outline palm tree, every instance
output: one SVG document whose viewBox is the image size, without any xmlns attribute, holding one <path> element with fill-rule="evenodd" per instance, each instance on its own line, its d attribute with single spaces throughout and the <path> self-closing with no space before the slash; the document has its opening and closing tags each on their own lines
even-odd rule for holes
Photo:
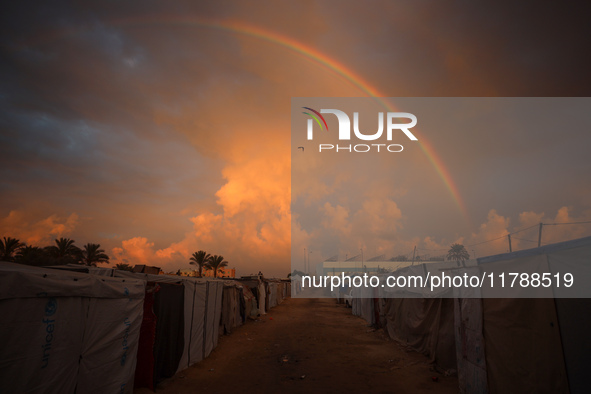
<svg viewBox="0 0 591 394">
<path fill-rule="evenodd" d="M 109 256 L 103 252 L 106 252 L 100 248 L 100 244 L 87 243 L 82 251 L 82 260 L 85 265 L 90 266 L 95 266 L 100 263 L 109 263 Z"/>
<path fill-rule="evenodd" d="M 73 263 L 77 263 L 81 260 L 82 256 L 82 251 L 76 246 L 74 244 L 75 241 L 71 239 L 63 237 L 55 240 L 56 245 L 46 247 L 46 251 L 61 264 Z"/>
<path fill-rule="evenodd" d="M 469 253 L 467 251 L 463 245 L 455 243 L 456 244 L 452 244 L 450 250 L 448 251 L 447 258 L 449 260 L 453 260 L 458 262 L 458 266 L 460 262 L 461 262 L 463 266 L 464 261 L 468 260 L 470 257 Z"/>
<path fill-rule="evenodd" d="M 133 267 L 130 265 L 126 263 L 118 263 L 114 268 L 119 270 L 128 271 L 132 272 L 133 271 Z"/>
<path fill-rule="evenodd" d="M 227 266 L 228 262 L 224 260 L 223 256 L 221 256 L 215 255 L 210 258 L 206 264 L 207 269 L 212 269 L 214 272 L 214 277 L 217 277 L 218 270 L 219 272 L 223 272 L 223 268 Z"/>
<path fill-rule="evenodd" d="M 52 265 L 52 259 L 48 257 L 47 253 L 43 248 L 35 246 L 25 246 L 20 248 L 15 256 L 15 262 L 22 264 L 29 265 L 37 266 Z"/>
<path fill-rule="evenodd" d="M 3 240 L 0 240 L 0 261 L 15 261 L 15 255 L 21 248 L 25 246 L 25 244 L 21 242 L 17 239 L 9 237 L 3 237 Z"/>
<path fill-rule="evenodd" d="M 202 272 L 204 267 L 207 263 L 211 257 L 211 255 L 202 250 L 196 252 L 195 251 L 190 259 L 190 264 L 195 265 L 197 265 L 199 269 L 199 277 L 202 277 Z"/>
</svg>

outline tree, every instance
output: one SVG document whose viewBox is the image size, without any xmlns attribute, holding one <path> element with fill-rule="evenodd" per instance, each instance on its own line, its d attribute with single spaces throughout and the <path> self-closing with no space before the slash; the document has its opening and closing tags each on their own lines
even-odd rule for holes
<svg viewBox="0 0 591 394">
<path fill-rule="evenodd" d="M 455 243 L 456 244 L 452 244 L 450 250 L 448 251 L 447 258 L 449 260 L 453 260 L 458 262 L 458 266 L 460 262 L 461 262 L 463 266 L 464 261 L 468 260 L 470 257 L 469 253 L 467 251 L 463 245 Z"/>
<path fill-rule="evenodd" d="M 190 264 L 195 265 L 197 265 L 199 270 L 199 277 L 202 277 L 203 269 L 204 268 L 211 257 L 211 255 L 202 250 L 196 252 L 195 251 L 190 259 Z"/>
<path fill-rule="evenodd" d="M 124 271 L 128 271 L 132 272 L 133 271 L 133 267 L 130 265 L 126 263 L 119 263 L 113 268 Z"/>
<path fill-rule="evenodd" d="M 36 266 L 53 265 L 53 259 L 51 259 L 43 248 L 35 246 L 24 246 L 18 250 L 15 256 L 15 262 L 22 264 Z"/>
<path fill-rule="evenodd" d="M 59 264 L 77 263 L 82 260 L 82 251 L 78 247 L 74 245 L 75 241 L 71 239 L 63 237 L 55 240 L 56 245 L 46 247 L 46 250 L 50 256 L 56 259 L 56 263 Z"/>
<path fill-rule="evenodd" d="M 25 244 L 21 242 L 17 239 L 9 237 L 3 237 L 3 240 L 0 240 L 0 261 L 7 261 L 11 262 L 15 261 L 15 255 L 21 248 L 25 246 Z"/>
<path fill-rule="evenodd" d="M 219 272 L 223 272 L 223 268 L 227 266 L 228 262 L 224 260 L 223 256 L 222 256 L 215 255 L 210 257 L 210 258 L 206 264 L 207 269 L 211 269 L 214 273 L 214 277 L 217 277 L 217 273 Z"/>
<path fill-rule="evenodd" d="M 85 265 L 90 266 L 95 266 L 101 263 L 109 263 L 109 256 L 103 252 L 106 252 L 100 248 L 100 244 L 87 243 L 81 252 L 82 256 L 82 261 Z"/>
</svg>

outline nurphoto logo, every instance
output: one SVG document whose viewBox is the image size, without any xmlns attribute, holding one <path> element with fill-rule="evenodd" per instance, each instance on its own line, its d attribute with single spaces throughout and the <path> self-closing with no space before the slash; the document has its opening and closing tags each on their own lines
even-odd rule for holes
<svg viewBox="0 0 591 394">
<path fill-rule="evenodd" d="M 394 131 L 402 131 L 413 142 L 418 140 L 410 130 L 413 127 L 417 124 L 417 117 L 411 113 L 401 112 L 388 112 L 386 115 L 386 125 L 384 128 L 384 112 L 378 112 L 378 129 L 375 133 L 366 134 L 361 132 L 359 126 L 359 112 L 353 112 L 353 130 L 354 138 L 363 141 L 376 141 L 380 139 L 384 133 L 384 129 L 386 129 L 386 141 L 390 143 L 393 139 Z M 314 124 L 317 124 L 321 132 L 328 132 L 329 128 L 326 119 L 322 114 L 332 114 L 336 116 L 338 123 L 338 137 L 339 141 L 350 141 L 352 137 L 351 134 L 351 124 L 350 117 L 343 111 L 336 109 L 321 109 L 318 111 L 309 107 L 301 107 L 307 111 L 302 113 L 310 117 L 307 120 L 307 140 L 314 140 Z M 319 152 L 327 151 L 342 152 L 356 152 L 363 153 L 373 151 L 402 152 L 403 148 L 402 144 L 378 143 L 372 143 L 370 144 L 363 143 L 359 144 L 319 144 Z M 411 122 L 401 123 L 397 121 L 406 119 Z"/>
</svg>

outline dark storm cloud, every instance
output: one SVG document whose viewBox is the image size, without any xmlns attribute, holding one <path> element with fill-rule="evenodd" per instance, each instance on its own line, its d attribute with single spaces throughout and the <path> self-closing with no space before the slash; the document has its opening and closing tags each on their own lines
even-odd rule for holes
<svg viewBox="0 0 591 394">
<path fill-rule="evenodd" d="M 399 2 L 359 2 L 336 6 L 333 2 L 321 3 L 321 13 L 332 28 L 327 35 L 325 49 L 346 58 L 345 64 L 355 65 L 354 69 L 372 69 L 377 77 L 371 80 L 387 96 L 587 96 L 591 90 L 591 81 L 586 72 L 591 66 L 591 53 L 585 49 L 591 47 L 591 37 L 588 20 L 591 8 L 587 2 L 571 2 L 563 3 L 530 1 L 520 2 L 505 1 L 483 2 L 448 1 L 403 1 Z M 413 78 L 417 73 L 421 75 L 421 79 Z"/>
<path fill-rule="evenodd" d="M 167 248 L 163 255 L 185 254 L 204 244 L 232 250 L 233 256 L 273 256 L 265 262 L 268 266 L 288 257 L 289 229 L 289 104 L 292 96 L 356 96 L 364 93 L 326 68 L 281 45 L 244 34 L 182 21 L 184 17 L 206 20 L 238 21 L 289 37 L 340 62 L 388 96 L 586 95 L 590 92 L 588 14 L 581 4 L 555 6 L 551 3 L 469 2 L 380 2 L 326 1 L 214 2 L 176 1 L 110 2 L 8 3 L 0 15 L 0 187 L 2 198 L 1 217 L 10 218 L 7 222 L 46 223 L 42 228 L 51 230 L 75 212 L 80 216 L 61 227 L 87 236 L 117 239 L 106 247 L 123 246 L 126 251 L 144 248 Z M 460 153 L 483 141 L 466 138 L 461 142 L 434 138 L 467 197 L 477 181 L 489 188 L 504 182 L 521 183 L 515 172 L 505 179 L 491 168 L 504 169 L 496 152 L 471 151 L 462 162 Z M 542 136 L 524 147 L 523 167 L 539 151 L 545 151 L 556 139 Z M 485 183 L 464 174 L 465 160 L 477 161 L 487 175 Z M 474 207 L 478 217 L 497 223 L 500 232 L 508 219 L 486 213 L 496 206 Z M 35 208 L 42 212 L 38 219 L 11 213 Z M 588 187 L 580 186 L 575 193 L 581 202 L 589 195 Z M 393 217 L 404 220 L 408 211 L 391 209 Z M 335 220 L 342 217 L 340 206 L 330 206 Z M 430 168 L 421 178 L 437 178 Z M 441 183 L 433 183 L 434 194 L 441 193 Z M 368 208 L 373 212 L 381 204 L 375 200 Z M 554 211 L 542 203 L 535 210 Z M 398 195 L 387 189 L 379 195 Z M 485 142 L 494 147 L 494 138 Z"/>
</svg>

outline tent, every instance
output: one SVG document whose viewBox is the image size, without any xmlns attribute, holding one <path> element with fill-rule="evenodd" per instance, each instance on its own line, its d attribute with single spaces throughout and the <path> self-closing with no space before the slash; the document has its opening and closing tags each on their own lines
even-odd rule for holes
<svg viewBox="0 0 591 394">
<path fill-rule="evenodd" d="M 235 328 L 242 325 L 243 321 L 241 312 L 242 294 L 242 286 L 237 285 L 237 283 L 233 281 L 223 281 L 223 287 L 222 304 L 221 323 L 222 329 L 224 334 L 230 334 L 233 330 Z"/>
<path fill-rule="evenodd" d="M 518 298 L 532 295 L 517 288 L 512 289 L 512 298 L 469 298 L 481 294 L 469 295 L 456 299 L 456 312 L 455 327 L 460 391 L 464 393 L 488 392 L 492 393 L 515 392 L 527 392 L 586 393 L 591 391 L 587 376 L 591 363 L 588 359 L 588 352 L 591 347 L 591 340 L 588 334 L 591 330 L 591 300 L 587 298 L 563 298 L 569 295 L 564 288 L 554 286 L 539 290 L 540 298 Z M 507 267 L 541 267 L 549 270 L 552 274 L 560 272 L 574 272 L 574 278 L 588 288 L 589 260 L 591 253 L 591 237 L 588 237 L 533 249 L 481 258 L 477 269 L 484 272 L 496 272 Z M 482 297 L 496 294 L 486 294 L 487 289 L 483 289 Z"/>
<path fill-rule="evenodd" d="M 185 277 L 132 273 L 124 271 L 115 271 L 115 276 L 139 278 L 149 283 L 158 284 L 165 293 L 155 292 L 155 300 L 161 299 L 160 304 L 155 303 L 156 321 L 162 322 L 156 328 L 156 339 L 154 344 L 155 366 L 161 372 L 155 373 L 155 381 L 171 376 L 208 356 L 217 345 L 219 334 L 219 325 L 222 308 L 222 301 L 223 281 Z M 148 376 L 147 371 L 137 371 Z M 159 341 L 160 332 L 163 340 Z M 149 341 L 143 345 L 149 346 Z"/>
<path fill-rule="evenodd" d="M 146 284 L 140 280 L 103 277 L 74 272 L 35 267 L 1 262 L 0 267 L 0 313 L 3 317 L 0 327 L 0 387 L 7 392 L 48 392 L 71 393 L 77 392 L 92 393 L 118 392 L 129 393 L 133 392 L 133 378 L 136 365 L 137 344 L 142 316 L 142 305 Z"/>
</svg>

